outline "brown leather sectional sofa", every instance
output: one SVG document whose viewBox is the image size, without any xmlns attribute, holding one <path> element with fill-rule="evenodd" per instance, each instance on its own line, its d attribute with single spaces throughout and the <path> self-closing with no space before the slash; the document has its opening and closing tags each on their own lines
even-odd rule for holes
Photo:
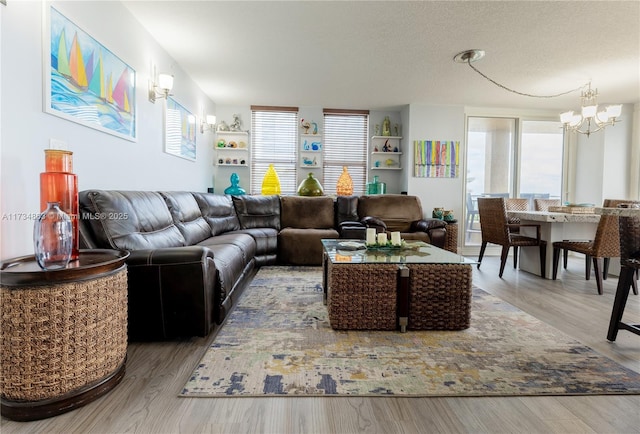
<svg viewBox="0 0 640 434">
<path fill-rule="evenodd" d="M 129 340 L 151 340 L 208 335 L 216 324 L 221 324 L 255 269 L 263 265 L 287 264 L 320 266 L 322 259 L 321 238 L 363 238 L 368 223 L 380 230 L 401 230 L 406 239 L 421 239 L 454 251 L 456 241 L 447 238 L 446 223 L 432 219 L 423 219 L 418 197 L 400 195 L 328 197 L 274 196 L 233 196 L 191 192 L 119 191 L 88 190 L 80 193 L 80 228 L 82 248 L 104 248 L 128 250 L 129 318 Z"/>
</svg>

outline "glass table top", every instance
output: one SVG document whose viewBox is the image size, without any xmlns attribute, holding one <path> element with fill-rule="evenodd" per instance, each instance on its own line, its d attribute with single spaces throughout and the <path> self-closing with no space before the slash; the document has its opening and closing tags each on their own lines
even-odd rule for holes
<svg viewBox="0 0 640 434">
<path fill-rule="evenodd" d="M 476 264 L 476 261 L 426 243 L 421 241 L 403 241 L 403 248 L 367 248 L 364 240 L 340 239 L 322 239 L 321 241 L 330 261 L 334 264 L 353 263 L 367 264 L 371 263 L 404 264 Z"/>
</svg>

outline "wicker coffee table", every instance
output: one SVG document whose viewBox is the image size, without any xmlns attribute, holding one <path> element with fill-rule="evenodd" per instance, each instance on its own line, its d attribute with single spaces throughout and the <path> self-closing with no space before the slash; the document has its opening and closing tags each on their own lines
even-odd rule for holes
<svg viewBox="0 0 640 434">
<path fill-rule="evenodd" d="M 365 249 L 363 241 L 332 239 L 324 239 L 323 284 L 330 323 L 333 329 L 364 330 L 461 330 L 470 326 L 472 267 L 476 262 L 437 247 L 418 241 L 406 242 L 403 249 Z"/>
</svg>

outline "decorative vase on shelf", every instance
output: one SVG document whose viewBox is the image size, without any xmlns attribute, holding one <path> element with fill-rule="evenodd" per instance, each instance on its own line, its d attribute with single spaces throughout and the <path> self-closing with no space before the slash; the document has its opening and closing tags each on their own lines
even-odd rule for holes
<svg viewBox="0 0 640 434">
<path fill-rule="evenodd" d="M 324 194 L 323 188 L 317 179 L 313 175 L 312 173 L 309 173 L 308 177 L 301 182 L 296 193 L 301 196 L 323 196 Z"/>
<path fill-rule="evenodd" d="M 368 183 L 367 184 L 367 194 L 371 195 L 380 194 L 385 194 L 386 192 L 386 183 L 379 181 L 379 177 L 377 175 L 373 177 L 373 181 Z"/>
<path fill-rule="evenodd" d="M 261 195 L 279 195 L 281 192 L 281 188 L 279 178 L 273 164 L 270 164 L 267 170 L 263 179 L 261 191 Z"/>
<path fill-rule="evenodd" d="M 45 172 L 40 174 L 40 207 L 41 211 L 46 210 L 49 202 L 57 202 L 61 210 L 70 217 L 72 226 L 72 247 L 71 260 L 76 260 L 79 256 L 79 243 L 78 220 L 79 216 L 78 193 L 78 184 L 77 175 L 73 173 L 72 155 L 72 151 L 47 149 L 45 152 Z"/>
<path fill-rule="evenodd" d="M 391 129 L 389 116 L 385 116 L 385 117 L 382 124 L 382 136 L 391 136 Z"/>
<path fill-rule="evenodd" d="M 432 214 L 432 218 L 436 218 L 442 220 L 444 216 L 444 208 L 438 207 L 437 207 L 433 209 Z"/>
<path fill-rule="evenodd" d="M 239 176 L 235 172 L 231 174 L 230 179 L 231 185 L 224 190 L 224 194 L 233 195 L 242 195 L 247 194 L 245 190 L 239 186 Z"/>
<path fill-rule="evenodd" d="M 347 166 L 343 166 L 343 171 L 338 179 L 336 187 L 336 191 L 338 196 L 349 196 L 353 194 L 353 182 L 351 177 L 348 171 Z"/>
<path fill-rule="evenodd" d="M 33 236 L 35 257 L 36 261 L 41 268 L 45 270 L 52 270 L 66 267 L 71 259 L 73 243 L 73 228 L 71 219 L 65 212 L 61 210 L 58 202 L 49 202 L 44 212 L 39 215 L 34 224 L 34 231 Z"/>
</svg>

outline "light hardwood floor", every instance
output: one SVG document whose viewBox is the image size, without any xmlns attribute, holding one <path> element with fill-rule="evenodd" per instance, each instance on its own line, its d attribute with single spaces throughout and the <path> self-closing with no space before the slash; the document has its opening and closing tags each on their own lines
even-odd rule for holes
<svg viewBox="0 0 640 434">
<path fill-rule="evenodd" d="M 63 415 L 35 422 L 21 423 L 1 419 L 1 433 L 112 433 L 129 432 L 152 433 L 504 433 L 640 433 L 640 396 L 515 397 L 494 398 L 181 398 L 177 396 L 213 336 L 206 339 L 194 339 L 177 342 L 130 344 L 128 353 L 127 372 L 123 382 L 107 395 L 84 407 Z M 525 272 L 514 270 L 509 263 L 502 279 L 498 278 L 498 257 L 486 257 L 480 270 L 474 269 L 474 284 L 494 294 L 630 368 L 640 372 L 640 337 L 622 330 L 614 344 L 605 340 L 617 279 L 610 278 L 604 282 L 605 295 L 597 296 L 595 280 L 584 281 L 583 258 L 571 259 L 568 271 L 561 272 L 558 281 L 544 280 Z M 640 322 L 640 297 L 631 295 L 625 314 L 625 320 Z"/>
</svg>

